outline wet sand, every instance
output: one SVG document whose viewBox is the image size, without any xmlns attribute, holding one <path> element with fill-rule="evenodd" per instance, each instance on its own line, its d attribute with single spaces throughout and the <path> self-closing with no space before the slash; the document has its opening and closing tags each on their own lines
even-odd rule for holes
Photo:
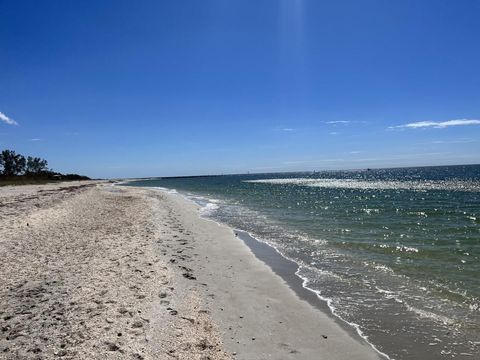
<svg viewBox="0 0 480 360">
<path fill-rule="evenodd" d="M 253 254 L 249 247 L 228 228 L 198 217 L 198 206 L 178 196 L 148 189 L 117 186 L 105 183 L 84 182 L 78 183 L 0 188 L 0 341 L 0 359 L 9 359 L 343 359 L 378 359 L 378 355 L 355 334 L 341 326 L 327 314 L 296 294 L 281 277 Z"/>
</svg>

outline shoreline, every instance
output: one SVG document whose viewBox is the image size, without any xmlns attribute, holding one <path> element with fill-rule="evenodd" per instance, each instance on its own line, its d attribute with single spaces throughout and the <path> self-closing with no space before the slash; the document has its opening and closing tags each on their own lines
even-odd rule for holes
<svg viewBox="0 0 480 360">
<path fill-rule="evenodd" d="M 67 184 L 28 186 L 18 189 L 0 189 L 0 237 L 0 253 L 3 263 L 0 273 L 0 358 L 49 359 L 203 359 L 221 360 L 226 359 L 380 359 L 379 355 L 365 342 L 338 324 L 333 318 L 299 297 L 278 274 L 256 257 L 244 242 L 236 237 L 230 228 L 200 217 L 199 206 L 179 196 L 149 189 L 93 182 L 84 187 Z"/>
<path fill-rule="evenodd" d="M 359 335 L 362 337 L 361 341 L 365 341 L 372 346 L 368 341 L 355 331 L 355 327 L 333 313 L 332 309 L 328 306 L 327 301 L 321 298 L 314 290 L 304 286 L 305 279 L 301 278 L 297 273 L 300 267 L 300 265 L 285 256 L 277 249 L 271 245 L 257 238 L 248 232 L 243 230 L 234 228 L 229 225 L 207 217 L 201 213 L 202 207 L 193 200 L 173 189 L 153 187 L 144 187 L 154 191 L 159 191 L 169 196 L 178 196 L 182 199 L 196 206 L 199 218 L 216 224 L 221 227 L 225 227 L 231 231 L 236 238 L 240 239 L 256 258 L 267 266 L 277 275 L 284 280 L 286 285 L 295 292 L 298 297 L 337 321 L 338 324 L 355 336 Z M 122 186 L 127 184 L 125 182 L 120 184 L 115 184 L 115 186 Z M 388 356 L 375 349 L 381 355 Z"/>
<path fill-rule="evenodd" d="M 267 266 L 277 275 L 284 280 L 286 286 L 293 290 L 300 300 L 306 301 L 313 307 L 320 311 L 331 318 L 354 338 L 358 337 L 358 341 L 365 343 L 383 359 L 391 360 L 390 356 L 378 349 L 361 330 L 358 324 L 348 322 L 335 313 L 335 309 L 330 306 L 329 300 L 322 297 L 319 292 L 306 286 L 307 279 L 302 278 L 298 273 L 300 269 L 300 265 L 293 260 L 282 254 L 278 249 L 264 241 L 258 239 L 247 231 L 234 228 L 229 225 L 207 217 L 202 211 L 204 208 L 194 200 L 174 189 L 159 187 L 144 187 L 155 191 L 159 191 L 170 196 L 177 196 L 197 207 L 198 216 L 202 219 L 230 229 L 236 238 L 240 239 L 256 258 Z M 119 184 L 119 186 L 130 186 L 127 181 Z"/>
<path fill-rule="evenodd" d="M 298 275 L 300 265 L 284 256 L 274 247 L 256 238 L 247 232 L 242 230 L 234 229 L 239 238 L 244 242 L 258 259 L 263 262 L 272 269 L 274 273 L 281 277 L 285 282 L 297 295 L 302 300 L 306 301 L 315 308 L 329 316 L 354 337 L 359 336 L 361 342 L 365 342 L 384 359 L 391 359 L 388 355 L 382 352 L 362 333 L 357 324 L 352 324 L 338 316 L 328 303 L 327 299 L 322 298 L 318 292 L 306 286 L 307 280 Z"/>
<path fill-rule="evenodd" d="M 231 279 L 236 275 L 240 277 L 253 268 L 256 274 L 262 274 L 265 288 L 258 291 L 256 302 L 268 302 L 270 293 L 277 291 L 281 294 L 283 301 L 287 303 L 282 305 L 277 314 L 279 318 L 287 312 L 289 308 L 301 307 L 302 313 L 297 319 L 287 319 L 291 328 L 279 336 L 292 338 L 304 336 L 310 336 L 303 345 L 304 349 L 308 349 L 308 354 L 300 355 L 302 351 L 290 348 L 292 358 L 313 359 L 349 359 L 353 358 L 358 359 L 366 358 L 383 359 L 384 357 L 377 351 L 351 327 L 335 316 L 316 294 L 305 288 L 301 283 L 302 279 L 295 274 L 298 265 L 279 254 L 274 248 L 252 237 L 253 242 L 258 242 L 257 247 L 263 246 L 265 251 L 282 263 L 277 269 L 280 273 L 285 261 L 291 265 L 292 272 L 287 271 L 284 275 L 293 279 L 292 283 L 297 283 L 297 289 L 292 288 L 286 280 L 272 269 L 268 263 L 259 258 L 253 249 L 241 238 L 234 236 L 237 231 L 228 226 L 202 216 L 200 212 L 201 207 L 181 194 L 164 189 L 151 189 L 155 191 L 161 192 L 181 206 L 191 208 L 197 221 L 213 225 L 208 227 L 220 229 L 230 251 L 236 250 L 232 260 L 237 260 L 241 263 L 248 263 L 248 266 L 243 266 L 239 269 L 233 269 Z M 237 344 L 226 341 L 227 347 L 237 354 L 236 358 L 249 359 L 259 356 L 259 352 L 251 352 L 241 357 L 242 348 Z M 338 337 L 342 345 L 337 343 L 338 348 L 334 349 L 330 347 L 323 348 L 318 342 L 326 342 L 333 337 Z M 215 244 L 208 244 L 208 253 L 219 251 L 221 257 L 226 255 L 221 249 L 220 243 Z M 247 286 L 250 290 L 259 288 L 257 277 L 251 277 Z M 214 318 L 220 323 L 224 323 L 224 313 L 222 309 Z M 272 358 L 291 358 L 281 351 L 274 354 Z M 239 289 L 228 289 L 244 300 L 247 300 L 239 294 Z M 317 352 L 326 351 L 327 348 L 329 353 L 323 356 Z M 220 293 L 226 291 L 220 287 L 216 290 Z M 285 331 L 274 327 L 271 331 Z M 226 288 L 231 287 L 231 284 L 223 283 Z M 262 356 L 272 356 L 272 354 L 263 353 Z M 216 278 L 217 285 L 222 279 Z M 301 297 L 295 290 L 304 294 Z M 308 330 L 302 329 L 302 323 Z M 330 338 L 329 331 L 334 333 Z M 255 338 L 255 346 L 259 340 Z M 252 303 L 252 298 L 247 301 Z M 239 315 L 242 319 L 246 316 Z M 272 307 L 266 305 L 267 309 Z M 253 324 L 248 326 L 254 328 Z"/>
<path fill-rule="evenodd" d="M 343 252 L 335 247 L 328 248 L 328 234 L 316 236 L 314 230 L 321 230 L 308 214 L 303 218 L 294 210 L 290 213 L 286 206 L 290 203 L 280 203 L 285 198 L 279 195 L 280 210 L 276 212 L 275 203 L 262 197 L 266 194 L 274 196 L 276 188 L 260 189 L 248 188 L 248 193 L 240 182 L 243 178 L 219 182 L 140 182 L 138 186 L 162 190 L 198 205 L 200 217 L 227 227 L 239 233 L 239 238 L 243 241 L 241 229 L 254 239 L 247 245 L 257 258 L 262 258 L 256 249 L 256 244 L 265 244 L 283 257 L 299 265 L 297 272 L 292 266 L 285 277 L 275 271 L 300 298 L 306 287 L 328 305 L 328 309 L 320 308 L 348 330 L 352 330 L 385 358 L 400 359 L 413 359 L 419 356 L 432 360 L 447 355 L 467 359 L 475 354 L 479 344 L 476 312 L 478 301 L 461 313 L 463 303 L 456 307 L 454 300 L 441 302 L 443 296 L 432 294 L 436 282 L 421 288 L 415 277 L 404 277 L 401 272 L 392 272 L 395 264 L 380 266 L 375 261 L 363 262 L 362 252 L 357 260 L 354 255 L 336 260 L 335 255 Z M 401 247 L 390 247 L 395 251 L 409 251 L 400 259 L 408 261 L 410 250 L 408 243 Z M 323 216 L 322 228 L 329 229 L 329 218 Z M 297 279 L 290 280 L 294 272 L 304 281 L 300 287 Z M 413 267 L 417 262 L 421 267 L 424 255 L 411 262 Z M 325 239 L 327 246 L 316 246 L 317 239 Z M 273 264 L 260 259 L 271 268 Z M 312 223 L 301 223 L 308 218 Z M 412 212 L 420 217 L 422 213 Z M 284 196 L 287 189 L 282 189 Z M 373 249 L 378 245 L 373 242 Z M 351 243 L 355 245 L 354 236 Z M 452 312 L 444 311 L 450 308 Z"/>
</svg>

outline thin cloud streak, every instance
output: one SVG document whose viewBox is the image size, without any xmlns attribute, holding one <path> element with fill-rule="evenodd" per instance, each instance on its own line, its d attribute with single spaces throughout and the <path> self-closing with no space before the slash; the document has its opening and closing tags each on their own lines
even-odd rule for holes
<svg viewBox="0 0 480 360">
<path fill-rule="evenodd" d="M 423 121 L 411 123 L 395 126 L 390 126 L 389 129 L 408 128 L 414 129 L 423 128 L 445 128 L 453 126 L 479 125 L 480 125 L 480 120 L 466 119 L 457 119 L 451 120 L 441 122 L 433 121 Z"/>
<path fill-rule="evenodd" d="M 19 125 L 16 121 L 12 119 L 5 114 L 1 112 L 0 113 L 0 121 L 1 121 L 9 125 Z"/>
<path fill-rule="evenodd" d="M 431 143 L 436 144 L 448 144 L 465 143 L 469 143 L 476 142 L 476 140 L 472 139 L 458 139 L 456 140 L 436 140 L 431 142 Z"/>
<path fill-rule="evenodd" d="M 288 165 L 303 164 L 307 163 L 311 163 L 313 161 L 309 160 L 302 160 L 298 161 L 287 161 L 283 162 L 283 164 Z"/>
<path fill-rule="evenodd" d="M 327 124 L 346 124 L 350 123 L 350 121 L 340 120 L 336 121 L 330 121 L 324 122 Z"/>
</svg>

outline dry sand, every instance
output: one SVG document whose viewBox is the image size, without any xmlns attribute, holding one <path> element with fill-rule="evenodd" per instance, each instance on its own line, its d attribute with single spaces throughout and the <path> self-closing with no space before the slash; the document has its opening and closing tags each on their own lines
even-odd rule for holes
<svg viewBox="0 0 480 360">
<path fill-rule="evenodd" d="M 78 183 L 0 188 L 0 359 L 249 359 L 378 359 L 378 355 L 366 344 L 331 318 L 301 299 L 266 265 L 257 259 L 248 248 L 230 229 L 199 217 L 197 206 L 178 196 L 147 189 L 113 186 L 106 183 L 83 182 Z"/>
</svg>

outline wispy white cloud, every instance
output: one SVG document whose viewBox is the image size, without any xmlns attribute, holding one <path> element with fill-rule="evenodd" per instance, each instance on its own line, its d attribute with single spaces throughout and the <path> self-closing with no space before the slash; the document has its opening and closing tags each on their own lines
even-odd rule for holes
<svg viewBox="0 0 480 360">
<path fill-rule="evenodd" d="M 424 121 L 416 122 L 395 126 L 390 126 L 389 129 L 408 128 L 414 129 L 423 128 L 445 128 L 453 126 L 479 125 L 480 125 L 480 120 L 466 119 L 454 119 L 456 120 L 440 121 L 442 122 L 434 121 Z"/>
<path fill-rule="evenodd" d="M 431 142 L 434 144 L 450 144 L 463 143 L 467 143 L 476 142 L 476 140 L 472 139 L 458 139 L 454 140 L 436 140 Z"/>
<path fill-rule="evenodd" d="M 0 112 L 0 121 L 1 121 L 9 125 L 18 125 L 18 123 L 14 120 L 6 115 L 4 113 Z"/>
<path fill-rule="evenodd" d="M 288 165 L 303 164 L 307 163 L 311 163 L 311 161 L 305 160 L 301 160 L 297 161 L 287 161 L 283 162 L 283 164 Z"/>
<path fill-rule="evenodd" d="M 29 140 L 29 141 L 34 142 L 41 141 L 41 139 L 39 138 L 32 138 L 30 139 Z"/>
<path fill-rule="evenodd" d="M 333 135 L 337 135 L 340 133 L 336 132 L 331 132 L 328 134 Z"/>
<path fill-rule="evenodd" d="M 336 121 L 330 121 L 324 122 L 327 124 L 347 124 L 351 122 L 349 121 L 343 120 L 340 120 Z"/>
<path fill-rule="evenodd" d="M 351 151 L 348 153 L 353 154 L 358 154 L 362 152 L 360 151 Z"/>
<path fill-rule="evenodd" d="M 295 130 L 292 128 L 283 128 L 282 131 L 290 132 Z"/>
</svg>

